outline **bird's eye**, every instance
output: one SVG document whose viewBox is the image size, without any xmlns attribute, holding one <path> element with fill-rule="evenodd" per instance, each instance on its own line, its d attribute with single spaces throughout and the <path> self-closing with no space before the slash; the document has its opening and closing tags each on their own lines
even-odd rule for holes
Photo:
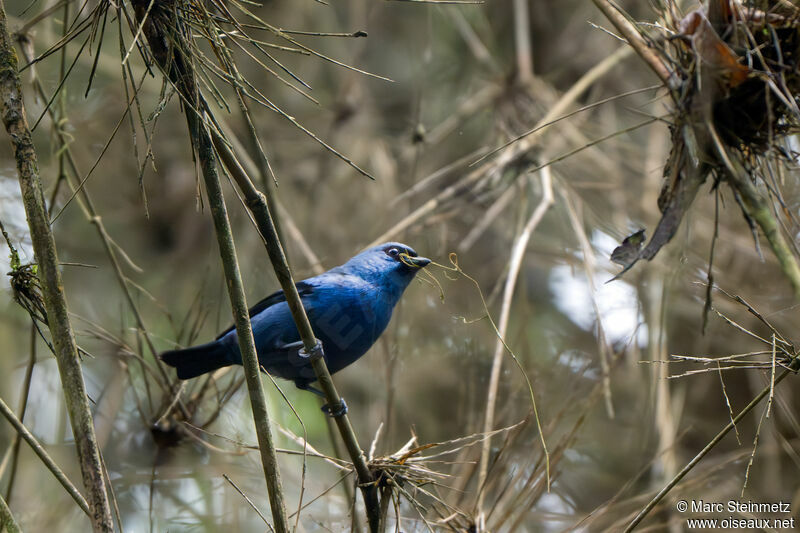
<svg viewBox="0 0 800 533">
<path fill-rule="evenodd" d="M 400 253 L 399 249 L 395 247 L 392 247 L 386 251 L 386 254 L 391 257 L 394 258 L 398 257 Z"/>
</svg>

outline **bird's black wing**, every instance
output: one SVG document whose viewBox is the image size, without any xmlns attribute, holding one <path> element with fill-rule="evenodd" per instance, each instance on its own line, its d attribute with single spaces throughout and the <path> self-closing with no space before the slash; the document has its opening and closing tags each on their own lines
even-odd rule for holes
<svg viewBox="0 0 800 533">
<path fill-rule="evenodd" d="M 279 290 L 262 299 L 248 310 L 249 316 L 250 318 L 264 310 L 278 303 L 286 301 L 286 298 L 283 290 Z M 314 289 L 314 285 L 305 281 L 302 281 L 295 284 L 296 287 L 301 298 L 312 293 Z M 235 325 L 231 325 L 217 336 L 215 340 L 219 339 L 234 329 Z"/>
</svg>

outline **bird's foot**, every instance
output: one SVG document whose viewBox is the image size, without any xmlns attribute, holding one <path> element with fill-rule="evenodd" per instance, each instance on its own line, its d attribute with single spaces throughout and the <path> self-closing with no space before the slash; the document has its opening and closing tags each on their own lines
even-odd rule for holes
<svg viewBox="0 0 800 533">
<path fill-rule="evenodd" d="M 319 339 L 315 339 L 315 345 L 309 350 L 307 350 L 301 340 L 300 344 L 301 346 L 298 352 L 298 355 L 303 358 L 307 358 L 313 362 L 314 361 L 323 357 L 323 350 L 322 343 Z"/>
<path fill-rule="evenodd" d="M 321 409 L 324 413 L 334 418 L 337 418 L 343 416 L 348 413 L 348 408 L 344 399 L 340 398 L 338 403 L 333 405 L 333 407 L 329 404 L 322 405 Z M 324 399 L 326 399 L 324 392 L 312 386 L 306 382 L 295 382 L 297 387 L 302 390 L 308 391 Z"/>
<path fill-rule="evenodd" d="M 340 397 L 340 402 L 332 407 L 328 404 L 322 405 L 321 409 L 324 413 L 331 417 L 336 418 L 343 416 L 348 413 L 348 408 L 344 399 Z"/>
</svg>

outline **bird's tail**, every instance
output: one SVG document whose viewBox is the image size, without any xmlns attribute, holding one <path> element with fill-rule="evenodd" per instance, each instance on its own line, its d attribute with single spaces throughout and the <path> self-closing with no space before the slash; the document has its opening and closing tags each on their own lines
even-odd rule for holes
<svg viewBox="0 0 800 533">
<path fill-rule="evenodd" d="M 232 364 L 229 357 L 228 348 L 220 342 L 216 341 L 184 349 L 163 352 L 160 357 L 166 364 L 176 368 L 178 379 L 189 379 Z"/>
</svg>

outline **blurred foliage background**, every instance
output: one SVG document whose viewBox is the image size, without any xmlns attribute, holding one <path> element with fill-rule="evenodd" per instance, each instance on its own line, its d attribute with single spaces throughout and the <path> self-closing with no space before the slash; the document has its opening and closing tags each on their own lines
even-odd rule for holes
<svg viewBox="0 0 800 533">
<path fill-rule="evenodd" d="M 453 512 L 419 492 L 430 526 L 407 501 L 399 505 L 403 531 L 457 529 L 482 515 L 487 528 L 499 531 L 617 530 L 771 380 L 769 371 L 750 368 L 717 372 L 717 365 L 677 362 L 671 354 L 719 357 L 766 349 L 764 345 L 712 312 L 704 335 L 702 325 L 709 252 L 715 224 L 715 201 L 706 184 L 673 241 L 652 262 L 642 262 L 618 281 L 609 254 L 624 237 L 643 227 L 651 231 L 660 216 L 656 204 L 670 141 L 668 125 L 659 120 L 624 131 L 669 110 L 664 91 L 653 88 L 591 108 L 547 128 L 515 164 L 499 166 L 392 237 L 446 266 L 453 251 L 461 268 L 478 282 L 494 320 L 499 317 L 512 246 L 543 195 L 543 172 L 552 178 L 553 200 L 525 249 L 505 339 L 530 378 L 550 455 L 551 488 L 547 492 L 542 450 L 525 379 L 508 354 L 504 355 L 494 428 L 523 424 L 492 438 L 491 465 L 481 508 L 477 508 L 479 443 L 427 466 L 450 475 L 429 490 L 465 514 L 449 524 L 437 521 Z M 657 78 L 619 40 L 596 26 L 609 26 L 589 1 L 501 1 L 460 5 L 364 1 L 330 2 L 274 0 L 250 7 L 259 18 L 283 29 L 313 32 L 366 32 L 368 37 L 294 36 L 323 54 L 392 81 L 370 77 L 313 56 L 271 49 L 271 53 L 308 85 L 317 104 L 272 76 L 243 52 L 236 55 L 243 75 L 281 109 L 376 178 L 370 181 L 283 118 L 258 104 L 251 107 L 256 127 L 279 184 L 262 183 L 283 207 L 277 212 L 296 279 L 340 264 L 473 170 L 477 158 L 535 126 L 588 71 L 608 64 L 566 110 L 658 84 Z M 255 437 L 245 388 L 223 394 L 242 377 L 239 367 L 221 373 L 190 422 L 198 427 L 213 419 L 202 433 L 158 412 L 160 393 L 135 360 L 138 355 L 153 364 L 94 227 L 63 186 L 54 200 L 55 229 L 70 307 L 81 346 L 92 355 L 82 359 L 99 439 L 126 531 L 261 531 L 265 524 L 222 475 L 227 475 L 268 515 L 259 455 L 226 439 L 253 445 Z M 162 100 L 160 78 L 146 77 L 139 96 L 145 120 L 152 133 L 152 160 L 139 178 L 147 143 L 138 125 L 135 138 L 127 120 L 116 22 L 108 24 L 99 53 L 80 53 L 80 38 L 66 46 L 68 63 L 78 57 L 62 91 L 69 146 L 84 173 L 98 162 L 85 184 L 112 239 L 131 259 L 122 266 L 149 332 L 159 349 L 209 340 L 231 321 L 217 249 L 177 99 Z M 482 432 L 496 337 L 474 283 L 431 266 L 442 289 L 422 279 L 409 288 L 383 337 L 365 358 L 335 376 L 363 447 L 369 449 L 380 426 L 375 455 L 389 455 L 415 435 L 421 443 L 440 442 Z M 681 531 L 683 515 L 673 512 L 675 499 L 789 501 L 796 499 L 800 445 L 793 377 L 777 388 L 769 419 L 761 406 L 743 420 L 653 514 L 650 524 Z M 790 340 L 799 324 L 791 289 L 770 253 L 761 257 L 730 193 L 723 191 L 713 269 L 716 284 L 744 298 Z M 23 443 L 15 459 L 12 428 L 0 425 L 1 489 L 25 530 L 85 531 L 86 519 Z M 42 341 L 38 340 L 24 421 L 74 481 L 79 478 L 55 362 Z M 18 410 L 32 348 L 29 318 L 15 302 L 6 281 L 0 296 L 0 396 Z M 278 287 L 259 237 L 230 184 L 225 186 L 249 303 L 254 303 Z M 340 479 L 340 471 L 311 457 L 303 479 L 303 458 L 283 453 L 281 464 L 289 512 L 296 510 L 303 482 L 306 504 Z M 9 144 L 0 142 L 0 217 L 26 261 L 33 261 Z M 7 1 L 12 30 L 26 29 L 39 56 L 61 38 L 60 10 L 34 21 L 55 1 Z M 341 531 L 350 528 L 351 504 L 338 486 L 303 509 L 299 524 L 305 531 Z M 59 54 L 52 54 L 22 72 L 29 120 L 34 123 L 47 104 L 31 87 L 35 76 L 51 96 L 60 82 Z M 326 423 L 313 396 L 278 382 L 304 422 L 311 446 L 333 454 Z M 272 384 L 266 381 L 279 447 L 303 450 L 292 437 L 305 431 Z M 48 197 L 59 175 L 59 147 L 46 116 L 34 131 Z M 713 307 L 743 327 L 768 339 L 771 333 L 741 305 L 715 292 Z M 795 169 L 788 168 L 782 186 L 788 212 L 799 211 Z M 247 131 L 240 115 L 220 107 L 214 111 L 242 139 Z M 638 20 L 654 20 L 648 3 L 620 2 Z M 136 79 L 145 73 L 140 57 L 130 55 Z M 581 147 L 585 148 L 541 170 L 536 168 Z M 87 95 L 86 89 L 95 56 L 98 68 Z M 187 385 L 186 399 L 201 388 L 199 381 Z M 531 56 L 520 46 L 529 34 Z"/>
</svg>

